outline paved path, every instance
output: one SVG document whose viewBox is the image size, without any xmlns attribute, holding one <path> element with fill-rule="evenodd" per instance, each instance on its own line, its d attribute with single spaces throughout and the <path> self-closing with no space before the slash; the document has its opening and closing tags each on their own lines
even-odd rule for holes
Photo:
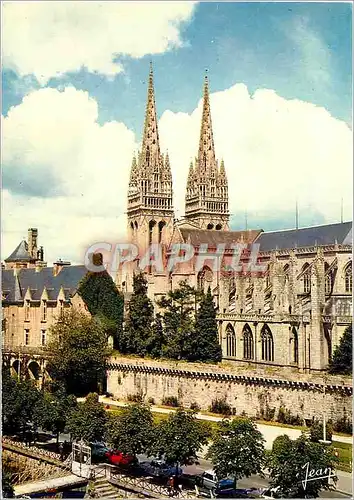
<svg viewBox="0 0 354 500">
<path fill-rule="evenodd" d="M 273 425 L 257 424 L 258 428 L 263 435 L 266 441 L 265 448 L 270 449 L 275 438 L 281 435 L 287 434 L 292 439 L 298 438 L 301 434 L 301 430 L 288 427 L 282 427 Z M 118 401 L 100 395 L 99 401 L 107 405 L 122 407 L 126 406 L 128 403 Z M 221 421 L 223 417 L 202 414 L 198 413 L 196 417 L 201 420 L 212 421 L 216 422 Z M 335 441 L 352 444 L 353 440 L 352 437 L 346 436 L 342 436 L 333 434 L 332 440 Z M 151 408 L 153 412 L 168 414 L 175 411 L 175 409 L 163 408 L 156 406 L 152 406 Z M 83 401 L 85 399 L 80 397 L 79 401 Z"/>
</svg>

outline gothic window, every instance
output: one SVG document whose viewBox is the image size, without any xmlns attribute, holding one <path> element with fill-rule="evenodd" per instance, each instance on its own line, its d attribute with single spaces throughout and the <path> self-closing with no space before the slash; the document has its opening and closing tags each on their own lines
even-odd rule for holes
<svg viewBox="0 0 354 500">
<path fill-rule="evenodd" d="M 43 321 L 43 322 L 47 320 L 47 302 L 46 300 L 42 300 L 42 317 L 41 321 Z"/>
<path fill-rule="evenodd" d="M 62 316 L 64 311 L 64 303 L 63 299 L 60 299 L 59 302 L 59 315 Z"/>
<path fill-rule="evenodd" d="M 207 226 L 208 231 L 209 230 L 213 229 L 214 225 L 213 227 L 213 224 L 209 223 Z"/>
<path fill-rule="evenodd" d="M 327 295 L 331 293 L 332 289 L 332 272 L 331 274 L 330 272 L 326 274 L 325 279 L 325 294 Z M 329 266 L 326 261 L 325 268 L 325 270 L 326 272 Z"/>
<path fill-rule="evenodd" d="M 246 324 L 243 329 L 243 358 L 246 359 L 250 360 L 254 359 L 254 348 L 253 335 L 251 330 L 248 324 Z"/>
<path fill-rule="evenodd" d="M 217 230 L 221 230 L 222 228 L 221 224 L 217 224 L 215 228 Z"/>
<path fill-rule="evenodd" d="M 24 332 L 24 342 L 27 347 L 29 344 L 29 331 L 30 333 L 29 329 L 25 329 Z"/>
<path fill-rule="evenodd" d="M 229 324 L 226 329 L 226 356 L 229 357 L 236 357 L 236 338 L 234 329 L 231 324 Z"/>
<path fill-rule="evenodd" d="M 348 293 L 352 293 L 352 277 L 353 279 L 352 272 L 352 263 L 348 264 L 345 270 L 345 291 Z"/>
<path fill-rule="evenodd" d="M 309 293 L 311 290 L 311 276 L 310 272 L 309 265 L 307 262 L 303 267 L 303 273 L 304 271 L 303 278 L 303 289 L 304 293 Z"/>
<path fill-rule="evenodd" d="M 46 345 L 46 330 L 41 330 L 41 345 L 44 346 Z"/>
<path fill-rule="evenodd" d="M 264 325 L 261 331 L 262 356 L 262 360 L 265 361 L 274 361 L 274 346 L 273 337 L 270 329 L 268 325 Z"/>
<path fill-rule="evenodd" d="M 298 335 L 297 331 L 295 327 L 293 327 L 291 331 L 290 342 L 290 348 L 291 352 L 290 357 L 291 355 L 290 361 L 293 365 L 298 363 Z"/>
<path fill-rule="evenodd" d="M 198 285 L 198 289 L 202 291 L 206 291 L 209 286 L 211 287 L 213 279 L 213 273 L 211 269 L 209 267 L 205 266 L 198 274 L 197 279 Z"/>
<path fill-rule="evenodd" d="M 164 226 L 166 225 L 164 221 L 160 221 L 158 225 L 158 243 L 161 243 L 162 239 L 162 235 Z"/>
<path fill-rule="evenodd" d="M 25 303 L 25 316 L 24 320 L 27 321 L 31 320 L 30 319 L 30 300 L 26 300 Z"/>
<path fill-rule="evenodd" d="M 283 269 L 283 271 L 285 278 L 285 279 L 286 284 L 289 280 L 289 273 L 290 267 L 289 269 L 289 264 L 286 264 Z"/>
<path fill-rule="evenodd" d="M 152 242 L 153 236 L 153 230 L 156 224 L 156 222 L 154 221 L 150 221 L 149 224 L 149 246 Z"/>
</svg>

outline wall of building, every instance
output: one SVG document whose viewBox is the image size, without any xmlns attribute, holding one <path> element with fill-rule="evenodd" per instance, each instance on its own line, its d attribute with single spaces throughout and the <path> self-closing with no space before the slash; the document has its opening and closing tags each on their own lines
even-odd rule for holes
<svg viewBox="0 0 354 500">
<path fill-rule="evenodd" d="M 324 412 L 328 418 L 335 420 L 346 416 L 351 418 L 352 410 L 351 396 L 352 392 L 351 380 L 340 377 L 298 374 L 288 370 L 272 368 L 254 369 L 223 363 L 217 365 L 192 363 L 148 360 L 139 358 L 116 357 L 110 359 L 107 375 L 107 391 L 111 393 L 119 400 L 127 400 L 128 395 L 139 393 L 147 400 L 152 397 L 156 404 L 161 404 L 164 397 L 176 396 L 183 406 L 188 408 L 193 403 L 197 403 L 202 410 L 207 410 L 214 399 L 225 399 L 238 415 L 244 412 L 250 416 L 260 417 L 267 407 L 274 408 L 276 415 L 281 406 L 290 409 L 291 413 L 305 419 L 318 418 Z"/>
</svg>

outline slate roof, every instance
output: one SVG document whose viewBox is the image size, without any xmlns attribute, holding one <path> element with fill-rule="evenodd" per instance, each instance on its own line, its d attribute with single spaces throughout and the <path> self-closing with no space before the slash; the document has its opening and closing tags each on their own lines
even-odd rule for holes
<svg viewBox="0 0 354 500">
<path fill-rule="evenodd" d="M 25 262 L 29 262 L 34 260 L 31 256 L 28 251 L 28 245 L 26 241 L 22 240 L 20 243 L 11 254 L 6 260 L 5 258 L 5 262 L 20 262 L 18 261 Z"/>
<path fill-rule="evenodd" d="M 202 244 L 208 244 L 208 248 L 217 248 L 217 244 L 226 243 L 226 248 L 230 247 L 232 243 L 252 243 L 262 231 L 260 230 L 232 231 L 204 230 L 185 228 L 179 228 L 184 241 L 189 243 L 197 247 Z"/>
<path fill-rule="evenodd" d="M 76 291 L 78 284 L 88 271 L 84 265 L 79 265 L 75 266 L 64 266 L 57 276 L 53 276 L 53 267 L 42 268 L 38 273 L 35 269 L 20 269 L 16 277 L 13 270 L 2 270 L 2 292 L 6 297 L 5 302 L 13 302 L 19 300 L 23 300 L 28 288 L 30 288 L 31 295 L 33 300 L 40 300 L 44 287 L 46 287 L 49 300 L 57 300 L 58 295 L 61 287 L 63 287 L 66 300 L 68 300 Z"/>
<path fill-rule="evenodd" d="M 255 242 L 260 244 L 260 251 L 265 252 L 278 249 L 289 249 L 303 247 L 307 247 L 327 245 L 331 245 L 337 243 L 341 245 L 352 245 L 352 222 L 345 222 L 343 223 L 329 224 L 320 226 L 316 226 L 305 228 L 267 232 L 262 232 Z"/>
</svg>

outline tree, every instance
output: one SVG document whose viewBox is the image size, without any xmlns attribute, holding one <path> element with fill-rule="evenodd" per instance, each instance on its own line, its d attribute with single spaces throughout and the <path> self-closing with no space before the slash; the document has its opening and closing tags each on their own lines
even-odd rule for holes
<svg viewBox="0 0 354 500">
<path fill-rule="evenodd" d="M 14 498 L 14 489 L 12 483 L 11 473 L 5 469 L 3 464 L 2 473 L 2 498 Z"/>
<path fill-rule="evenodd" d="M 154 358 L 160 358 L 163 352 L 166 342 L 163 325 L 162 321 L 162 317 L 160 313 L 157 313 L 153 324 L 151 337 L 148 340 L 146 348 L 149 355 Z"/>
<path fill-rule="evenodd" d="M 197 308 L 197 302 L 199 298 L 198 292 L 192 287 L 185 282 L 181 282 L 179 288 L 168 293 L 167 297 L 163 297 L 159 302 L 159 306 L 164 310 L 163 319 L 165 329 L 166 345 L 163 350 L 163 355 L 169 358 L 176 359 L 188 359 L 192 349 L 192 341 L 194 333 L 194 315 Z"/>
<path fill-rule="evenodd" d="M 334 374 L 341 374 L 350 375 L 352 372 L 352 324 L 346 328 L 342 337 L 341 338 L 339 343 L 334 352 L 332 360 L 329 367 L 329 373 Z"/>
<path fill-rule="evenodd" d="M 32 380 L 18 380 L 10 376 L 9 372 L 5 371 L 3 373 L 2 387 L 3 391 L 2 397 L 3 404 L 2 409 L 3 429 L 5 433 L 11 433 L 20 431 L 24 434 L 26 430 L 27 423 L 34 421 L 37 409 L 42 403 L 43 395 L 37 388 Z"/>
<path fill-rule="evenodd" d="M 154 430 L 153 417 L 150 408 L 143 404 L 136 403 L 124 408 L 122 414 L 111 416 L 108 423 L 107 430 L 107 441 L 116 449 L 124 453 L 134 455 L 145 453 L 149 454 L 149 450 L 154 437 Z"/>
<path fill-rule="evenodd" d="M 272 450 L 269 455 L 267 465 L 270 472 L 270 483 L 272 487 L 279 489 L 279 493 L 282 498 L 313 498 L 318 497 L 319 491 L 331 489 L 328 483 L 328 474 L 334 470 L 337 459 L 326 445 L 312 442 L 303 434 L 298 439 L 292 440 L 286 435 L 280 436 L 274 441 Z M 305 482 L 306 478 L 310 479 L 316 476 L 316 480 Z M 336 481 L 336 477 L 332 478 Z"/>
<path fill-rule="evenodd" d="M 73 440 L 82 440 L 88 442 L 102 441 L 105 435 L 108 418 L 106 411 L 103 404 L 99 403 L 99 399 L 97 393 L 90 393 L 84 402 L 78 404 L 78 407 L 69 413 L 67 424 L 67 429 Z"/>
<path fill-rule="evenodd" d="M 123 296 L 118 290 L 112 278 L 106 270 L 102 272 L 88 272 L 80 282 L 77 291 L 84 301 L 91 315 L 100 317 L 108 331 L 109 335 L 112 335 L 114 340 L 114 347 L 118 348 L 122 329 L 124 306 L 124 300 Z"/>
<path fill-rule="evenodd" d="M 192 346 L 188 359 L 193 360 L 209 362 L 219 362 L 222 358 L 222 354 L 221 347 L 218 341 L 218 331 L 216 317 L 216 309 L 214 305 L 210 287 L 209 287 L 206 295 L 203 294 L 196 317 L 195 324 L 195 332 L 192 339 Z"/>
<path fill-rule="evenodd" d="M 132 353 L 142 356 L 147 355 L 147 350 L 153 331 L 154 312 L 152 303 L 147 294 L 147 281 L 142 273 L 134 274 L 133 283 L 133 293 L 130 300 L 128 308 L 128 315 L 120 348 L 123 352 Z"/>
<path fill-rule="evenodd" d="M 164 457 L 166 461 L 171 464 L 188 464 L 197 459 L 197 454 L 201 447 L 207 443 L 208 435 L 206 427 L 196 419 L 195 412 L 177 409 L 177 411 L 170 414 L 167 420 L 162 420 L 158 425 L 156 431 L 156 438 L 153 444 L 152 449 L 155 454 L 160 457 Z"/>
<path fill-rule="evenodd" d="M 104 378 L 106 360 L 110 353 L 107 343 L 107 332 L 100 321 L 87 315 L 73 308 L 61 315 L 56 324 L 51 327 L 51 341 L 47 347 L 51 355 L 48 365 L 48 371 L 53 379 L 64 383 L 67 394 L 84 395 L 93 390 L 97 390 L 97 384 Z"/>
<path fill-rule="evenodd" d="M 58 446 L 59 434 L 65 430 L 68 417 L 73 410 L 77 408 L 77 403 L 76 398 L 72 395 L 68 395 L 65 393 L 65 389 L 63 385 L 59 385 L 54 392 L 45 392 L 43 397 L 42 404 L 38 405 L 35 412 L 35 419 L 43 429 L 50 431 L 56 435 Z"/>
<path fill-rule="evenodd" d="M 235 485 L 235 489 L 238 480 L 244 477 L 250 477 L 251 475 L 260 473 L 265 459 L 264 442 L 265 441 L 262 435 L 258 430 L 255 423 L 251 419 L 243 417 L 237 417 L 230 421 L 225 419 L 219 424 L 219 428 L 213 442 L 208 451 L 207 456 L 212 461 L 215 472 L 219 478 L 224 478 L 230 476 L 234 477 Z"/>
</svg>

